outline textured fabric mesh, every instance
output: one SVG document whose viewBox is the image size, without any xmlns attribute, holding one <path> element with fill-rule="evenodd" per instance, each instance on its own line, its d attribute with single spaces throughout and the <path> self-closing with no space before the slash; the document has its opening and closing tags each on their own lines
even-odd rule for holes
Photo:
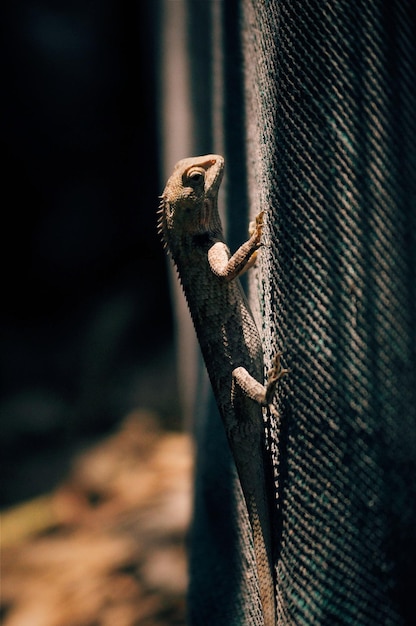
<svg viewBox="0 0 416 626">
<path fill-rule="evenodd" d="M 223 3 L 188 3 L 192 79 L 195 85 L 194 116 L 197 154 L 222 149 L 226 157 L 228 234 L 232 249 L 243 240 L 248 216 L 266 209 L 264 241 L 258 268 L 250 276 L 250 300 L 261 328 L 267 365 L 279 347 L 284 349 L 284 365 L 292 368 L 279 393 L 280 422 L 272 425 L 271 448 L 276 471 L 276 524 L 275 529 L 278 624 L 412 624 L 416 613 L 413 598 L 416 587 L 416 311 L 416 12 L 411 0 L 303 1 L 231 0 Z M 190 538 L 190 574 L 189 612 L 191 624 L 261 624 L 248 521 L 212 398 L 201 401 L 196 435 L 198 447 L 194 525 Z M 222 88 L 222 114 L 215 117 L 213 84 Z M 217 66 L 212 60 L 220 50 L 222 76 L 211 79 Z M 201 82 L 201 67 L 209 73 L 205 95 Z"/>
</svg>

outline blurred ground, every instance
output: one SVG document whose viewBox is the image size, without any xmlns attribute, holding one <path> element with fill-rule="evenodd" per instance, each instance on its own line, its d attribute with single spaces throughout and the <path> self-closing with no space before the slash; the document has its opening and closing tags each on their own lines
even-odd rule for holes
<svg viewBox="0 0 416 626">
<path fill-rule="evenodd" d="M 191 443 L 186 434 L 161 430 L 154 415 L 137 411 L 127 416 L 118 431 L 76 456 L 67 479 L 51 493 L 9 509 L 2 517 L 2 569 L 1 614 L 3 626 L 172 626 L 185 624 L 185 592 L 187 581 L 184 541 L 190 513 L 191 483 Z"/>
</svg>

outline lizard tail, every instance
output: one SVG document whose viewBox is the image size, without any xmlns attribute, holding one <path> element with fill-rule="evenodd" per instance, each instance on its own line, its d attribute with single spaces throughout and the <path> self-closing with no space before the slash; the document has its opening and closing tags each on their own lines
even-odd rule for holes
<svg viewBox="0 0 416 626">
<path fill-rule="evenodd" d="M 262 606 L 264 621 L 264 626 L 275 626 L 276 615 L 275 598 L 274 565 L 272 541 L 272 528 L 269 483 L 272 475 L 267 470 L 267 464 L 262 443 L 262 424 L 251 422 L 237 426 L 228 433 L 230 443 L 247 507 L 248 515 L 252 529 L 254 549 L 259 586 L 259 592 Z"/>
<path fill-rule="evenodd" d="M 275 626 L 276 620 L 275 597 L 275 589 L 273 571 L 273 565 L 270 558 L 270 550 L 267 549 L 262 527 L 254 499 L 248 503 L 249 515 L 253 533 L 253 539 L 255 556 L 259 582 L 259 589 L 264 621 L 264 626 Z"/>
</svg>

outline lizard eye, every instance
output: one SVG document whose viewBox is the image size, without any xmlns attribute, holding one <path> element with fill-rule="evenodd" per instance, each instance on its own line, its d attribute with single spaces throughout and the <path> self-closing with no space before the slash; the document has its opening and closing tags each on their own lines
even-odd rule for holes
<svg viewBox="0 0 416 626">
<path fill-rule="evenodd" d="M 187 177 L 189 182 L 192 184 L 200 184 L 204 179 L 204 172 L 199 169 L 192 169 L 194 170 L 190 170 Z"/>
</svg>

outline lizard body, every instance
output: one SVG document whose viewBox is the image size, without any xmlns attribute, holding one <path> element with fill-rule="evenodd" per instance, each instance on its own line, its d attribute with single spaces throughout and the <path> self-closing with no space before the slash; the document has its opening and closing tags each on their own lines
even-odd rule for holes
<svg viewBox="0 0 416 626">
<path fill-rule="evenodd" d="M 231 256 L 225 243 L 217 206 L 217 197 L 224 170 L 224 159 L 217 154 L 181 160 L 177 163 L 161 197 L 159 228 L 163 239 L 176 265 L 191 314 L 203 356 L 237 469 L 252 528 L 260 594 L 265 626 L 275 625 L 275 599 L 269 502 L 272 473 L 271 464 L 265 456 L 265 437 L 262 407 L 271 405 L 277 381 L 285 373 L 280 364 L 280 353 L 276 357 L 265 386 L 261 382 L 264 378 L 264 366 L 261 340 L 238 276 L 253 263 L 253 256 L 261 245 L 262 213 L 258 216 L 250 238 Z"/>
</svg>

